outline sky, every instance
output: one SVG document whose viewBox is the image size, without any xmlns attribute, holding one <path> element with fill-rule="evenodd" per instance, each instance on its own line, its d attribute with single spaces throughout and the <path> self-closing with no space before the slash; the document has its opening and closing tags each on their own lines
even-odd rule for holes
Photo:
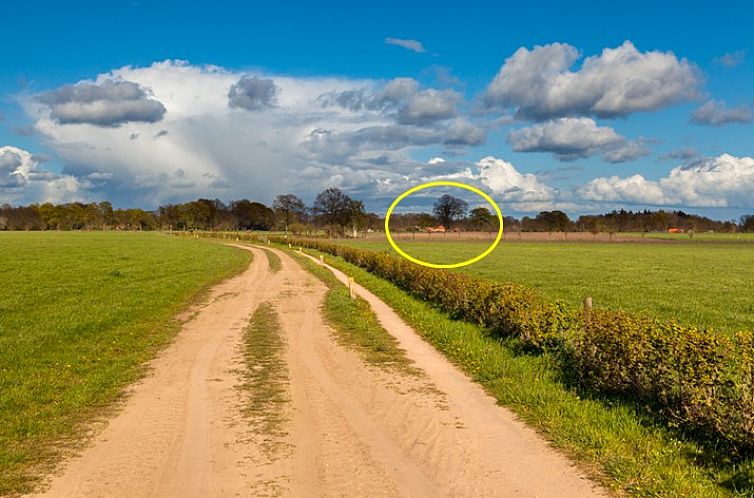
<svg viewBox="0 0 754 498">
<path fill-rule="evenodd" d="M 490 194 L 507 214 L 519 216 L 557 208 L 574 215 L 621 209 L 678 209 L 726 220 L 754 212 L 754 44 L 748 20 L 754 19 L 753 4 L 674 2 L 531 2 L 527 4 L 414 2 L 156 2 L 147 0 L 95 2 L 45 2 L 6 0 L 0 6 L 4 37 L 0 55 L 0 204 L 110 200 L 118 207 L 147 207 L 205 197 L 225 200 L 244 198 L 270 203 L 277 194 L 295 193 L 310 203 L 317 193 L 333 185 L 364 201 L 368 209 L 384 214 L 392 199 L 415 184 L 448 178 L 477 186 Z"/>
</svg>

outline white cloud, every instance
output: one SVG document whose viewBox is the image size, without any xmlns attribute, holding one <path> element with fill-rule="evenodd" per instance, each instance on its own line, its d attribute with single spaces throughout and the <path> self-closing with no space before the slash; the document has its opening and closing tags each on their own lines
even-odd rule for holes
<svg viewBox="0 0 754 498">
<path fill-rule="evenodd" d="M 42 105 L 48 107 L 50 117 L 60 124 L 89 124 L 101 126 L 118 126 L 130 122 L 157 122 L 165 115 L 165 107 L 157 100 L 150 97 L 149 89 L 142 87 L 136 83 L 119 79 L 104 79 L 96 83 L 82 82 L 39 95 L 37 99 Z"/>
<path fill-rule="evenodd" d="M 540 202 L 553 200 L 555 193 L 554 189 L 544 184 L 534 174 L 521 174 L 510 162 L 487 155 L 475 164 L 479 169 L 478 177 L 484 185 L 500 196 L 504 202 Z"/>
<path fill-rule="evenodd" d="M 698 108 L 692 113 L 691 122 L 697 124 L 717 126 L 730 123 L 750 123 L 754 118 L 754 111 L 750 105 L 742 105 L 735 107 L 728 107 L 726 103 L 722 101 L 710 100 Z"/>
<path fill-rule="evenodd" d="M 386 117 L 394 117 L 402 124 L 429 126 L 454 117 L 457 113 L 456 107 L 463 97 L 457 92 L 450 89 L 441 90 L 429 89 L 421 89 L 419 82 L 411 78 L 396 78 L 389 81 L 381 87 L 366 87 L 338 92 L 327 92 L 316 99 L 326 108 L 337 106 L 353 111 L 371 111 L 381 114 Z"/>
<path fill-rule="evenodd" d="M 733 68 L 741 64 L 746 60 L 747 50 L 741 49 L 733 52 L 727 53 L 719 57 L 714 59 L 715 63 L 726 68 Z"/>
<path fill-rule="evenodd" d="M 27 113 L 35 120 L 35 129 L 64 165 L 64 173 L 83 179 L 98 177 L 95 189 L 118 204 L 149 206 L 207 195 L 224 199 L 250 197 L 268 203 L 277 193 L 296 192 L 307 198 L 330 184 L 348 184 L 356 191 L 367 192 L 387 188 L 399 189 L 422 175 L 423 164 L 412 159 L 414 149 L 439 146 L 457 149 L 484 142 L 485 131 L 459 115 L 456 108 L 463 99 L 456 91 L 422 88 L 417 81 L 405 77 L 387 82 L 341 78 L 302 78 L 231 71 L 215 66 L 199 66 L 180 61 L 163 61 L 147 67 L 122 67 L 80 85 L 103 86 L 108 81 L 127 81 L 148 92 L 149 98 L 165 106 L 164 117 L 158 122 L 140 121 L 111 126 L 77 123 L 62 124 L 51 116 L 49 106 L 31 97 L 24 102 Z"/>
<path fill-rule="evenodd" d="M 385 38 L 385 44 L 398 46 L 417 53 L 425 53 L 426 50 L 421 42 L 417 40 L 411 39 L 405 39 L 390 37 Z"/>
<path fill-rule="evenodd" d="M 638 204 L 662 206 L 715 207 L 749 208 L 754 207 L 754 157 L 740 157 L 724 154 L 718 157 L 703 159 L 691 164 L 674 168 L 668 175 L 656 181 L 647 179 L 639 174 L 624 178 L 616 176 L 595 178 L 579 189 L 579 195 L 582 199 L 594 201 Z"/>
<path fill-rule="evenodd" d="M 81 200 L 86 197 L 86 190 L 92 185 L 89 181 L 80 179 L 70 175 L 59 175 L 40 168 L 38 159 L 28 151 L 12 146 L 2 146 L 0 150 L 0 203 L 57 202 L 55 203 Z"/>
<path fill-rule="evenodd" d="M 441 164 L 447 161 L 443 158 L 438 156 L 434 156 L 436 157 L 433 157 L 426 162 L 430 165 Z"/>
<path fill-rule="evenodd" d="M 604 159 L 613 163 L 629 161 L 650 153 L 642 143 L 637 141 L 629 141 L 609 127 L 599 127 L 592 118 L 559 118 L 539 124 L 515 130 L 509 133 L 507 140 L 514 150 L 518 152 L 548 152 L 554 154 L 559 160 L 568 161 L 591 156 L 597 154 L 602 154 Z"/>
<path fill-rule="evenodd" d="M 701 78 L 697 68 L 684 59 L 679 59 L 671 52 L 652 51 L 640 53 L 631 42 L 627 41 L 615 49 L 605 48 L 600 55 L 587 57 L 578 70 L 570 70 L 579 57 L 579 50 L 569 45 L 560 43 L 538 46 L 531 50 L 521 47 L 507 60 L 485 92 L 485 103 L 490 107 L 514 108 L 518 117 L 537 120 L 568 116 L 589 115 L 604 117 L 624 116 L 635 112 L 656 110 L 678 102 L 697 97 Z"/>
</svg>

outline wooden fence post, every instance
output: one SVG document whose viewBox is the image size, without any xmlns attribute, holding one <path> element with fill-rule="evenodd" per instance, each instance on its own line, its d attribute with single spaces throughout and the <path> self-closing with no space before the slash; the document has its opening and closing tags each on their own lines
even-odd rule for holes
<svg viewBox="0 0 754 498">
<path fill-rule="evenodd" d="M 355 300 L 354 281 L 353 277 L 348 277 L 348 283 L 350 298 Z"/>
<path fill-rule="evenodd" d="M 583 302 L 583 315 L 585 323 L 588 324 L 591 316 L 593 304 L 593 300 L 591 296 L 587 296 Z"/>
<path fill-rule="evenodd" d="M 324 256 L 320 254 L 319 259 L 321 267 L 322 266 L 324 266 Z"/>
</svg>

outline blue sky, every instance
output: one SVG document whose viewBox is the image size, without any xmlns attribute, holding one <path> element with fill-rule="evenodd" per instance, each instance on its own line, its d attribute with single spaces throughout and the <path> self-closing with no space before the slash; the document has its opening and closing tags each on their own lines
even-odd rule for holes
<svg viewBox="0 0 754 498">
<path fill-rule="evenodd" d="M 23 2 L 6 0 L 0 8 L 4 24 L 0 97 L 0 203 L 112 199 L 119 206 L 148 206 L 206 196 L 224 199 L 251 197 L 268 203 L 276 193 L 297 192 L 307 201 L 325 186 L 336 185 L 366 199 L 369 208 L 383 212 L 392 197 L 419 181 L 450 176 L 489 190 L 509 213 L 520 214 L 558 207 L 574 214 L 617 208 L 679 208 L 726 220 L 754 210 L 754 124 L 754 48 L 746 20 L 754 18 L 752 5 L 634 2 L 617 7 L 607 2 L 535 2 L 527 5 L 424 3 L 290 2 L 261 5 L 218 2 Z"/>
</svg>

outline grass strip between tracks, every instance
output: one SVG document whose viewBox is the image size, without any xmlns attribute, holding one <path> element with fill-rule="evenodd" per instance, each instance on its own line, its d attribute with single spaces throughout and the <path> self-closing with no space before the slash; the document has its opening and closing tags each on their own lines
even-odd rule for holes
<svg viewBox="0 0 754 498">
<path fill-rule="evenodd" d="M 412 375 L 420 375 L 421 371 L 413 366 L 413 362 L 407 357 L 405 351 L 399 347 L 398 341 L 383 328 L 368 303 L 361 298 L 351 299 L 348 288 L 341 283 L 331 272 L 308 259 L 293 253 L 294 257 L 304 268 L 322 281 L 329 289 L 326 295 L 323 310 L 326 321 L 333 329 L 340 344 L 358 351 L 369 364 L 382 368 Z"/>
</svg>

